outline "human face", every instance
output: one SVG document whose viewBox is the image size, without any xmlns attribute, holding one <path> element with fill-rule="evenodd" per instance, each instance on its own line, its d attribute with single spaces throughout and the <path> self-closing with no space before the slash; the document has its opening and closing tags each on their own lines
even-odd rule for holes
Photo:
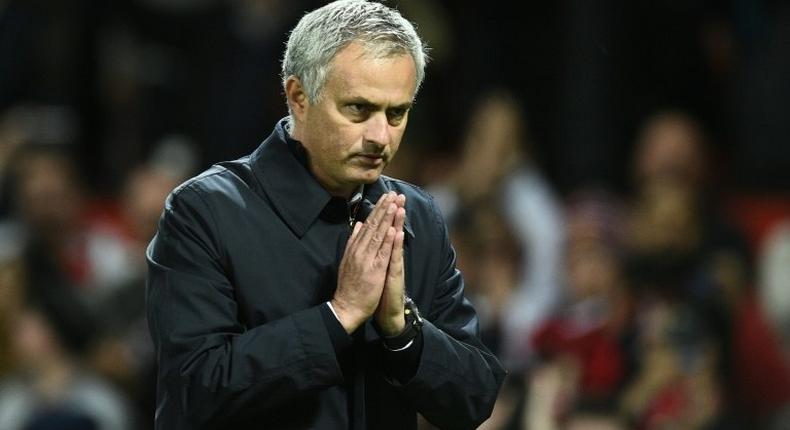
<svg viewBox="0 0 790 430">
<path fill-rule="evenodd" d="M 321 185 L 333 195 L 348 196 L 360 185 L 375 182 L 396 153 L 406 126 L 416 87 L 416 74 L 415 63 L 410 55 L 398 55 L 386 58 L 374 58 L 367 54 L 360 44 L 351 44 L 339 52 L 332 62 L 320 101 L 314 104 L 306 102 L 294 110 L 294 138 L 301 141 L 309 155 L 310 169 Z"/>
</svg>

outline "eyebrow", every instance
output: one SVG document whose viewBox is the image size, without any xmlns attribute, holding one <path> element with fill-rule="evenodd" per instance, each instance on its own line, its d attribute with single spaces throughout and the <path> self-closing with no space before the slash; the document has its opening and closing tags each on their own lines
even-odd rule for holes
<svg viewBox="0 0 790 430">
<path fill-rule="evenodd" d="M 360 104 L 368 107 L 375 108 L 380 108 L 382 104 L 375 103 L 363 97 L 359 96 L 354 96 L 344 101 L 345 104 Z M 413 106 L 413 102 L 407 102 L 402 104 L 391 106 L 387 110 L 395 109 L 399 109 L 408 110 Z"/>
</svg>

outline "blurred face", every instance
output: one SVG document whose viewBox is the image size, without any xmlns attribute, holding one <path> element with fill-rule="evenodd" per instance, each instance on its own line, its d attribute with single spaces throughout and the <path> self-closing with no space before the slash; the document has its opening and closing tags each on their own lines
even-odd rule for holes
<svg viewBox="0 0 790 430">
<path fill-rule="evenodd" d="M 566 430 L 621 430 L 625 428 L 615 416 L 605 416 L 580 414 L 570 418 L 565 427 Z"/>
<path fill-rule="evenodd" d="M 653 184 L 659 182 L 677 183 L 692 187 L 696 186 L 704 174 L 704 163 L 701 146 L 702 136 L 696 125 L 689 119 L 679 115 L 669 114 L 655 118 L 646 128 L 642 135 L 638 151 L 636 163 L 637 175 L 641 181 L 647 184 Z"/>
<path fill-rule="evenodd" d="M 592 296 L 607 294 L 618 282 L 618 270 L 615 258 L 605 247 L 594 243 L 571 245 L 568 254 L 568 277 L 571 291 L 576 299 L 583 299 Z"/>
<path fill-rule="evenodd" d="M 134 173 L 128 183 L 125 198 L 125 210 L 138 239 L 146 242 L 152 238 L 156 231 L 157 222 L 163 209 L 165 200 L 169 192 L 178 185 L 178 180 L 154 170 L 141 170 Z"/>
<path fill-rule="evenodd" d="M 38 366 L 45 360 L 54 354 L 57 348 L 57 343 L 51 329 L 47 324 L 46 319 L 36 312 L 27 310 L 18 315 L 17 319 L 14 323 L 14 336 L 12 336 L 13 346 L 16 358 L 21 365 L 27 367 L 34 368 Z"/>
<path fill-rule="evenodd" d="M 67 232 L 76 221 L 80 208 L 80 192 L 74 180 L 67 162 L 55 156 L 43 155 L 36 155 L 25 161 L 21 169 L 19 185 L 19 204 L 24 220 L 31 225 L 38 234 L 47 237 L 54 237 Z"/>
<path fill-rule="evenodd" d="M 416 74 L 415 63 L 410 55 L 398 55 L 386 58 L 373 58 L 365 53 L 362 45 L 352 44 L 339 52 L 333 61 L 319 102 L 311 105 L 301 91 L 297 78 L 291 78 L 286 87 L 294 118 L 293 137 L 302 142 L 309 155 L 310 169 L 320 183 L 333 195 L 347 196 L 360 185 L 375 182 L 397 151 L 406 125 L 416 86 Z"/>
</svg>

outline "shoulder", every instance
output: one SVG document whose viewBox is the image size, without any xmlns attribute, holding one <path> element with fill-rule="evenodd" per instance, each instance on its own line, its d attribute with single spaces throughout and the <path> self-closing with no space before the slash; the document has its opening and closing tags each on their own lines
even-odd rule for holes
<svg viewBox="0 0 790 430">
<path fill-rule="evenodd" d="M 407 207 L 411 207 L 415 209 L 424 210 L 435 212 L 439 215 L 438 211 L 432 195 L 422 188 L 414 184 L 405 181 L 382 175 L 381 178 L 387 190 L 395 191 L 406 196 L 407 200 Z"/>
<path fill-rule="evenodd" d="M 165 206 L 166 210 L 172 210 L 177 206 L 181 204 L 193 206 L 197 204 L 206 205 L 211 201 L 242 201 L 244 194 L 253 190 L 256 186 L 248 156 L 236 160 L 218 163 L 199 174 L 187 180 L 175 188 L 167 198 Z"/>
</svg>

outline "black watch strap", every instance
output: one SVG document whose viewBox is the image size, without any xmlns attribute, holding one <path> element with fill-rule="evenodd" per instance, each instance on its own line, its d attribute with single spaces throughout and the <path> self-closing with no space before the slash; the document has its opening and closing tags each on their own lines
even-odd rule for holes
<svg viewBox="0 0 790 430">
<path fill-rule="evenodd" d="M 382 340 L 386 348 L 392 351 L 397 351 L 406 348 L 419 334 L 423 324 L 423 320 L 413 300 L 406 296 L 404 303 L 404 315 L 406 324 L 402 332 L 394 336 L 383 336 Z"/>
</svg>

